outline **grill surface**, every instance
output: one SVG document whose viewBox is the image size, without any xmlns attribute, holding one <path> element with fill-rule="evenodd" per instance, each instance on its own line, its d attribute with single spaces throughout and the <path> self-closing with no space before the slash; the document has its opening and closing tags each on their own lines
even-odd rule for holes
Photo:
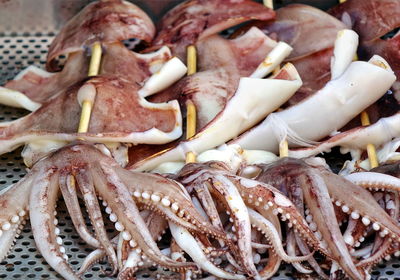
<svg viewBox="0 0 400 280">
<path fill-rule="evenodd" d="M 46 35 L 25 33 L 24 36 L 12 36 L 0 35 L 0 85 L 11 79 L 20 71 L 30 65 L 44 66 L 47 49 L 53 37 L 52 33 Z M 47 264 L 36 248 L 28 220 L 26 226 L 17 239 L 15 246 L 8 256 L 0 265 L 0 279 L 62 279 L 59 275 L 51 268 Z M 85 257 L 93 250 L 80 240 L 74 229 L 63 202 L 59 202 L 57 210 L 61 235 L 71 266 L 77 270 Z M 0 156 L 0 189 L 18 181 L 26 173 L 24 165 L 20 156 L 21 149 L 11 153 Z M 400 279 L 400 259 L 396 259 L 379 264 L 372 274 L 374 279 Z M 100 262 L 84 275 L 83 279 L 111 279 L 103 273 L 112 270 L 105 262 Z M 0 106 L 0 121 L 7 121 L 14 120 L 26 114 L 27 111 Z M 155 268 L 147 271 L 138 272 L 138 279 L 155 279 L 157 274 L 168 274 L 170 272 Z M 283 265 L 273 279 L 293 279 L 290 265 Z M 112 225 L 107 231 L 113 232 Z"/>
</svg>

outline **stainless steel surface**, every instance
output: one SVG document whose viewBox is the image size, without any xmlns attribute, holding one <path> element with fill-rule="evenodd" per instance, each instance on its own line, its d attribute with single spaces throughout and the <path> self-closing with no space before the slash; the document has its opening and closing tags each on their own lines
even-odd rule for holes
<svg viewBox="0 0 400 280">
<path fill-rule="evenodd" d="M 43 67 L 49 43 L 59 28 L 70 16 L 74 14 L 89 1 L 83 0 L 64 1 L 60 0 L 0 0 L 0 85 L 12 78 L 23 69 L 32 64 Z M 0 279 L 60 279 L 61 277 L 48 266 L 36 248 L 28 221 L 20 236 L 16 239 L 16 244 L 8 256 L 0 265 Z M 71 264 L 74 269 L 78 269 L 83 259 L 93 250 L 80 240 L 73 227 L 63 202 L 60 202 L 57 209 L 62 238 Z M 26 172 L 20 155 L 21 149 L 14 152 L 0 156 L 0 189 L 18 181 Z M 373 279 L 400 279 L 400 260 L 397 258 L 377 266 L 373 273 Z M 111 270 L 105 261 L 95 266 L 82 277 L 86 279 L 111 279 L 102 272 Z M 141 6 L 154 11 L 152 15 L 158 15 L 177 1 L 142 1 Z M 16 119 L 26 114 L 26 111 L 11 108 L 0 105 L 0 121 L 8 121 Z M 290 265 L 283 265 L 273 279 L 294 279 Z M 138 273 L 138 279 L 155 279 L 158 273 L 169 274 L 161 269 L 154 269 Z M 112 225 L 108 231 L 113 231 Z"/>
<path fill-rule="evenodd" d="M 0 0 L 0 35 L 45 34 L 54 34 L 69 19 L 82 9 L 86 5 L 94 0 Z M 182 0 L 158 0 L 154 1 L 138 0 L 132 1 L 141 8 L 156 22 L 163 14 Z"/>
</svg>

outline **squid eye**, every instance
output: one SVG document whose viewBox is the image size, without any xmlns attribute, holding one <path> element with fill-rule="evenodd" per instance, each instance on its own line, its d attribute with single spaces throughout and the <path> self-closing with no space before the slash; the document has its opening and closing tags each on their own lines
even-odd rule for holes
<svg viewBox="0 0 400 280">
<path fill-rule="evenodd" d="M 392 30 L 380 37 L 381 39 L 386 40 L 392 39 L 394 37 L 399 35 L 400 33 L 400 27 L 398 27 Z"/>
</svg>

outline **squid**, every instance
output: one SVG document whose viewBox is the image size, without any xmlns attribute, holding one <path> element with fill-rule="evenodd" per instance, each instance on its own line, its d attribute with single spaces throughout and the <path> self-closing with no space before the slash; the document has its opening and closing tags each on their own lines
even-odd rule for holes
<svg viewBox="0 0 400 280">
<path fill-rule="evenodd" d="M 376 101 L 387 92 L 395 81 L 396 77 L 390 67 L 384 59 L 378 56 L 374 56 L 367 62 L 357 61 L 351 62 L 357 47 L 357 35 L 352 30 L 347 30 L 340 34 L 335 44 L 335 56 L 332 62 L 332 80 L 326 84 L 324 88 L 301 102 L 280 112 L 272 113 L 261 123 L 229 143 L 240 145 L 243 149 L 256 149 L 277 152 L 280 141 L 287 139 L 290 146 L 310 146 L 319 140 L 337 131 L 367 107 Z M 353 44 L 347 44 L 346 35 Z"/>
<path fill-rule="evenodd" d="M 256 19 L 259 20 L 271 20 L 276 16 L 274 11 L 258 3 L 248 0 L 236 1 L 230 0 L 226 1 L 216 0 L 191 0 L 186 1 L 175 7 L 165 14 L 161 21 L 159 31 L 153 42 L 152 48 L 165 45 L 171 48 L 173 53 L 178 57 L 183 60 L 185 59 L 186 47 L 197 42 L 205 39 L 210 36 L 247 21 Z"/>
<path fill-rule="evenodd" d="M 70 54 L 64 66 L 62 71 L 55 73 L 48 72 L 34 66 L 30 66 L 22 71 L 12 80 L 6 83 L 4 87 L 0 87 L 0 103 L 14 107 L 24 108 L 30 111 L 35 111 L 44 103 L 55 97 L 66 88 L 84 79 L 87 74 L 89 62 L 88 56 L 86 51 L 78 51 Z M 161 69 L 163 65 L 173 58 L 170 51 L 166 46 L 154 52 L 145 54 L 141 54 L 131 51 L 124 47 L 122 43 L 117 42 L 103 45 L 103 52 L 102 63 L 99 70 L 102 75 L 116 75 L 134 83 L 144 84 L 151 76 Z"/>
<path fill-rule="evenodd" d="M 377 122 L 368 126 L 362 127 L 358 127 L 337 134 L 324 141 L 323 141 L 312 147 L 292 149 L 288 152 L 291 157 L 300 158 L 311 157 L 321 153 L 329 152 L 333 147 L 340 147 L 342 153 L 351 152 L 354 159 L 358 160 L 368 144 L 372 144 L 379 148 L 383 146 L 386 143 L 390 143 L 394 139 L 400 137 L 400 132 L 398 128 L 400 123 L 400 114 L 398 113 L 390 117 L 382 118 Z M 377 153 L 382 156 L 378 157 L 380 162 L 385 162 L 388 158 L 392 149 L 396 150 L 391 144 L 386 149 L 382 147 L 382 153 Z"/>
<path fill-rule="evenodd" d="M 55 59 L 59 56 L 81 51 L 90 46 L 95 42 L 100 42 L 104 44 L 119 42 L 127 39 L 134 38 L 148 42 L 152 40 L 155 34 L 155 27 L 152 21 L 147 14 L 135 5 L 127 1 L 117 0 L 101 0 L 89 4 L 65 24 L 51 44 L 49 49 L 46 66 L 49 71 L 53 71 L 57 70 Z"/>
<path fill-rule="evenodd" d="M 293 105 L 298 103 L 302 100 L 320 90 L 330 80 L 330 62 L 333 55 L 333 51 L 336 35 L 339 31 L 345 29 L 346 25 L 336 18 L 321 10 L 311 6 L 300 4 L 293 4 L 282 7 L 276 10 L 276 19 L 273 21 L 258 21 L 251 23 L 240 29 L 231 36 L 235 37 L 251 26 L 256 26 L 267 35 L 276 40 L 283 41 L 292 46 L 293 51 L 285 60 L 293 63 L 300 75 L 303 81 L 303 85 L 289 101 L 286 105 Z"/>
<path fill-rule="evenodd" d="M 71 19 L 67 23 L 53 41 L 50 47 L 47 59 L 47 68 L 50 72 L 45 71 L 35 66 L 30 66 L 22 71 L 13 79 L 0 88 L 0 103 L 10 106 L 24 108 L 31 111 L 35 110 L 68 87 L 80 81 L 86 77 L 89 63 L 89 49 L 94 42 L 101 42 L 104 54 L 100 72 L 105 75 L 111 74 L 123 77 L 132 82 L 143 84 L 172 57 L 170 51 L 167 47 L 160 47 L 156 52 L 141 54 L 130 51 L 122 45 L 122 41 L 132 38 L 149 42 L 153 39 L 155 32 L 154 24 L 148 16 L 134 4 L 120 0 L 94 2 L 86 6 L 81 12 Z M 68 56 L 61 72 L 51 73 L 59 69 L 56 64 L 59 55 Z"/>
<path fill-rule="evenodd" d="M 191 269 L 196 270 L 197 266 L 193 263 L 175 261 L 162 254 L 138 210 L 144 206 L 192 233 L 204 234 L 222 240 L 227 244 L 231 242 L 224 232 L 213 226 L 196 210 L 186 190 L 177 182 L 155 174 L 132 172 L 122 168 L 112 159 L 91 145 L 83 143 L 76 143 L 64 147 L 34 165 L 25 178 L 0 193 L 0 202 L 5 208 L 0 218 L 1 232 L 2 255 L 4 257 L 12 243 L 16 234 L 16 229 L 20 227 L 29 215 L 35 241 L 41 253 L 48 263 L 66 279 L 79 279 L 78 275 L 69 267 L 57 224 L 56 204 L 59 194 L 63 196 L 78 234 L 94 248 L 102 249 L 113 267 L 113 275 L 119 270 L 118 260 L 114 247 L 106 233 L 100 205 L 104 206 L 109 219 L 113 222 L 117 231 L 121 232 L 121 237 L 129 246 L 130 250 L 134 250 L 141 259 L 148 259 L 164 267 L 179 271 Z M 77 194 L 82 196 L 95 232 L 95 237 L 88 229 L 83 221 Z"/>
<path fill-rule="evenodd" d="M 233 224 L 231 230 L 236 238 L 239 251 L 237 254 L 238 262 L 249 277 L 256 279 L 264 279 L 272 276 L 274 272 L 274 258 L 270 251 L 271 262 L 259 271 L 256 267 L 252 256 L 251 233 L 253 228 L 265 236 L 279 258 L 291 263 L 301 262 L 310 258 L 312 254 L 301 256 L 288 256 L 283 248 L 279 231 L 279 223 L 275 220 L 277 215 L 301 233 L 305 241 L 314 249 L 326 252 L 320 245 L 319 241 L 312 233 L 303 217 L 299 215 L 295 207 L 289 199 L 271 186 L 258 181 L 235 175 L 229 167 L 221 162 L 212 161 L 201 164 L 187 164 L 174 178 L 179 181 L 189 189 L 193 189 L 210 217 L 219 217 L 219 213 L 215 209 L 213 199 L 222 203 L 230 218 L 229 222 Z M 211 196 L 203 197 L 203 192 L 209 192 Z"/>
<path fill-rule="evenodd" d="M 270 184 L 281 190 L 296 202 L 297 208 L 306 219 L 315 236 L 324 243 L 323 247 L 327 250 L 329 258 L 336 262 L 346 275 L 354 279 L 364 279 L 368 277 L 367 270 L 361 265 L 354 261 L 346 244 L 354 245 L 341 231 L 335 208 L 339 209 L 348 217 L 361 222 L 366 226 L 371 225 L 372 229 L 384 237 L 388 236 L 390 244 L 395 244 L 399 240 L 400 229 L 396 217 L 391 217 L 375 200 L 374 196 L 367 190 L 361 186 L 359 182 L 348 177 L 344 178 L 331 172 L 326 167 L 314 162 L 307 163 L 299 159 L 285 158 L 267 165 L 259 165 L 261 171 L 256 180 Z M 379 178 L 371 174 L 370 178 L 364 176 L 363 182 L 373 188 L 379 188 L 381 184 Z M 356 173 L 355 176 L 363 176 Z"/>
<path fill-rule="evenodd" d="M 235 94 L 227 103 L 223 111 L 218 114 L 209 124 L 193 137 L 187 140 L 180 142 L 177 146 L 136 163 L 128 168 L 139 170 L 151 170 L 165 162 L 181 161 L 185 158 L 185 154 L 190 151 L 199 153 L 223 144 L 227 141 L 237 136 L 242 132 L 247 130 L 262 119 L 266 115 L 285 102 L 301 85 L 301 80 L 293 66 L 289 65 L 281 70 L 282 79 L 269 79 L 241 78 L 238 89 Z M 259 104 L 266 104 L 260 107 Z M 224 131 L 224 133 L 219 132 Z"/>
<path fill-rule="evenodd" d="M 397 80 L 393 87 L 396 94 L 398 100 L 398 93 L 400 89 L 400 55 L 399 50 L 400 38 L 398 30 L 400 26 L 400 21 L 398 15 L 400 12 L 400 6 L 397 0 L 385 0 L 377 2 L 372 0 L 362 1 L 364 0 L 351 0 L 337 6 L 329 10 L 329 13 L 341 20 L 350 28 L 354 29 L 360 36 L 360 49 L 359 54 L 362 59 L 367 59 L 374 54 L 382 56 L 392 67 L 396 75 Z"/>
<path fill-rule="evenodd" d="M 182 134 L 180 109 L 177 101 L 161 104 L 149 103 L 144 97 L 139 94 L 140 89 L 138 85 L 114 76 L 99 76 L 78 83 L 70 87 L 54 99 L 49 101 L 34 112 L 18 120 L 3 124 L 0 132 L 1 152 L 8 152 L 22 145 L 32 143 L 33 154 L 27 153 L 32 157 L 39 157 L 35 153 L 47 152 L 46 144 L 55 142 L 56 148 L 76 139 L 85 139 L 95 142 L 105 143 L 110 142 L 139 144 L 137 143 L 145 143 L 162 144 L 178 138 Z M 75 133 L 79 120 L 81 107 L 79 102 L 84 98 L 90 98 L 90 96 L 96 96 L 88 131 L 87 133 Z M 41 149 L 40 145 L 46 146 Z M 35 149 L 35 145 L 40 146 Z"/>
</svg>

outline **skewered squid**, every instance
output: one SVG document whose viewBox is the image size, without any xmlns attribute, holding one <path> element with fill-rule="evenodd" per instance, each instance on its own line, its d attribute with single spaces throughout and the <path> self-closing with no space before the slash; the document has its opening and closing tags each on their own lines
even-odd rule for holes
<svg viewBox="0 0 400 280">
<path fill-rule="evenodd" d="M 389 65 L 384 59 L 378 56 L 374 56 L 367 62 L 358 61 L 352 62 L 356 49 L 358 37 L 355 32 L 347 30 L 338 34 L 338 38 L 335 44 L 335 55 L 331 66 L 332 80 L 326 84 L 324 88 L 301 102 L 280 112 L 272 113 L 261 123 L 231 142 L 239 145 L 246 149 L 261 149 L 276 152 L 280 141 L 286 137 L 290 145 L 297 145 L 306 146 L 316 143 L 313 142 L 334 133 L 367 107 L 376 101 L 390 89 L 396 78 Z M 346 36 L 350 38 L 350 44 L 346 43 Z"/>
<path fill-rule="evenodd" d="M 302 266 L 299 262 L 308 260 L 321 277 L 326 277 L 311 256 L 314 250 L 328 256 L 328 260 L 333 259 L 331 275 L 337 278 L 339 274 L 337 268 L 342 267 L 346 273 L 357 278 L 361 275 L 368 277 L 367 272 L 385 249 L 374 249 L 371 258 L 364 260 L 355 271 L 348 257 L 343 261 L 337 258 L 337 250 L 348 250 L 355 256 L 366 256 L 360 251 L 355 251 L 349 236 L 361 241 L 359 224 L 367 220 L 359 218 L 358 223 L 349 222 L 344 238 L 346 245 L 330 246 L 319 239 L 318 233 L 313 233 L 314 225 L 306 222 L 309 218 L 296 208 L 296 201 L 291 201 L 281 193 L 267 184 L 238 176 L 236 170 L 216 162 L 188 165 L 177 175 L 171 177 L 185 185 L 187 190 L 176 181 L 156 175 L 137 173 L 122 169 L 110 158 L 107 149 L 100 145 L 96 145 L 109 156 L 104 156 L 92 146 L 81 144 L 74 144 L 61 149 L 35 164 L 26 178 L 1 193 L 2 206 L 18 199 L 21 190 L 34 209 L 30 211 L 35 238 L 41 251 L 52 266 L 57 266 L 65 277 L 76 280 L 78 276 L 65 263 L 65 250 L 52 223 L 54 218 L 53 207 L 59 189 L 62 193 L 80 236 L 95 249 L 88 257 L 79 273 L 83 273 L 95 261 L 106 255 L 113 267 L 113 272 L 120 271 L 120 279 L 131 279 L 138 269 L 151 266 L 155 262 L 180 272 L 181 277 L 190 278 L 199 268 L 215 276 L 228 279 L 267 278 L 274 274 L 282 260 L 293 263 L 296 269 L 304 273 L 310 273 L 310 268 Z M 288 96 L 284 96 L 262 112 L 251 107 L 258 101 L 269 99 L 262 95 L 263 86 L 270 84 L 271 90 L 277 85 L 284 86 L 289 96 L 301 85 L 301 80 L 292 65 L 287 65 L 277 74 L 268 80 L 253 79 L 258 77 L 260 68 L 242 75 L 252 78 L 242 78 L 238 84 L 236 94 L 225 99 L 222 106 L 203 123 L 207 134 L 199 134 L 178 146 L 178 160 L 183 159 L 187 150 L 199 152 L 221 144 L 253 125 L 281 104 Z M 97 89 L 97 99 L 101 94 L 99 88 L 118 88 L 122 85 L 134 88 L 136 103 L 147 104 L 144 98 L 161 88 L 147 81 L 150 72 L 158 71 L 161 63 L 152 70 L 153 63 L 167 58 L 170 53 L 161 51 L 142 69 L 143 56 L 128 52 L 117 42 L 103 46 L 110 66 L 102 69 L 104 75 L 119 69 L 118 78 L 110 75 L 87 79 L 56 95 L 52 99 L 73 100 L 75 116 L 79 110 L 80 97 L 93 94 L 93 86 Z M 376 210 L 377 204 L 365 194 L 361 197 L 373 205 L 375 210 L 385 218 L 382 224 L 370 223 L 372 230 L 381 230 L 375 246 L 382 244 L 392 252 L 395 248 L 391 239 L 398 238 L 397 225 L 390 223 L 390 216 L 395 217 L 399 214 L 391 210 L 391 201 L 395 201 L 394 195 L 384 201 L 376 195 L 373 196 L 389 214 L 384 215 L 384 210 Z M 77 124 L 66 127 L 73 135 L 71 139 L 82 138 L 96 142 L 104 140 L 126 141 L 126 138 L 101 138 L 108 133 L 101 131 L 124 119 L 118 110 L 104 111 L 100 105 L 94 113 L 93 129 L 99 128 L 96 135 L 88 134 L 74 134 Z M 240 91 L 250 83 L 254 88 L 254 95 L 259 98 L 245 104 L 247 114 L 254 113 L 250 119 L 236 119 L 244 122 L 236 132 L 230 125 L 228 138 L 212 142 L 213 128 L 220 131 L 234 114 L 234 109 L 246 101 Z M 2 223 L 4 244 L 7 248 L 27 213 L 27 208 L 14 208 L 15 202 Z M 111 240 L 105 236 L 97 199 L 98 195 L 120 234 Z M 354 52 L 347 52 L 344 57 L 335 53 L 333 68 L 333 79 L 342 75 L 352 58 Z M 84 199 L 95 230 L 95 236 L 85 227 L 77 200 L 77 193 Z M 168 250 L 160 251 L 155 243 L 169 226 L 174 240 Z M 113 52 L 127 54 L 137 66 L 118 69 L 119 60 L 109 54 Z M 193 31 L 194 37 L 199 37 L 198 45 L 219 41 L 206 29 L 205 36 Z M 287 254 L 282 243 L 282 231 L 291 226 L 304 235 L 304 240 L 289 229 L 287 233 Z M 48 109 L 45 97 L 41 103 L 31 103 L 33 114 Z M 97 117 L 111 115 L 118 121 L 109 124 Z M 132 85 L 129 75 L 140 70 L 142 75 L 132 76 L 140 85 Z M 390 70 L 382 59 L 374 57 L 373 62 Z M 331 180 L 343 182 L 330 174 L 325 174 L 326 170 L 318 170 Z M 212 206 L 213 200 L 222 201 L 222 210 Z M 342 212 L 334 210 L 339 222 L 344 222 Z M 244 38 L 259 35 L 257 29 L 253 29 Z M 3 131 L 20 129 L 15 125 L 8 124 Z M 53 123 L 49 125 L 38 122 L 39 128 L 52 128 Z M 278 217 L 286 221 L 285 228 L 281 228 Z M 85 58 L 82 52 L 80 57 L 76 56 L 82 65 Z M 118 200 L 123 200 L 124 207 L 115 206 Z M 259 265 L 261 256 L 265 259 L 266 265 Z M 352 212 L 350 216 L 355 221 L 358 214 Z M 141 230 L 134 229 L 131 223 L 138 225 Z M 304 256 L 298 256 L 297 245 Z M 266 16 L 265 9 L 257 15 Z M 254 12 L 257 5 L 249 5 Z M 221 259 L 225 265 L 217 267 Z M 299 164 L 307 170 L 312 167 Z M 137 126 L 145 124 L 139 119 Z M 247 1 L 237 2 L 243 6 Z M 184 22 L 193 20 L 184 17 Z M 154 121 L 161 126 L 167 124 Z M 194 263 L 185 261 L 189 257 Z M 148 185 L 141 187 L 144 180 Z M 159 162 L 172 159 L 167 157 Z M 212 197 L 205 195 L 208 190 Z M 213 32 L 217 29 L 211 24 Z M 142 168 L 151 169 L 151 165 Z M 90 45 L 91 41 L 82 45 Z"/>
<path fill-rule="evenodd" d="M 169 58 L 142 56 L 129 52 L 122 46 L 118 48 L 118 43 L 127 39 L 134 38 L 148 42 L 152 40 L 155 33 L 155 28 L 150 18 L 134 4 L 119 0 L 97 1 L 87 6 L 66 24 L 51 44 L 47 60 L 47 69 L 52 72 L 44 71 L 34 66 L 28 67 L 3 87 L 0 87 L 0 102 L 6 105 L 25 108 L 32 111 L 38 108 L 41 104 L 67 87 L 83 79 L 86 75 L 88 67 L 88 49 L 94 42 L 99 41 L 106 49 L 106 57 L 112 57 L 105 60 L 106 65 L 102 66 L 103 70 L 109 71 L 114 74 L 127 74 L 131 75 L 132 82 L 142 82 L 149 77 L 148 64 L 152 64 L 156 59 L 164 59 L 164 63 Z M 62 71 L 57 73 L 50 73 L 58 70 L 56 59 L 61 55 L 67 56 L 67 61 Z M 126 57 L 121 70 L 114 66 L 116 62 L 121 62 L 120 56 Z M 138 65 L 140 71 L 125 73 L 124 68 L 128 67 L 132 70 L 134 65 Z M 159 70 L 153 68 L 153 72 Z M 132 64 L 133 66 L 126 66 Z"/>
<path fill-rule="evenodd" d="M 281 70 L 281 73 L 272 79 L 241 78 L 238 89 L 233 97 L 228 101 L 223 110 L 212 121 L 193 137 L 187 140 L 180 142 L 177 146 L 146 159 L 138 162 L 129 168 L 140 170 L 150 170 L 165 162 L 178 161 L 185 159 L 185 154 L 189 151 L 200 153 L 204 151 L 218 146 L 235 137 L 255 124 L 278 106 L 284 103 L 301 85 L 301 80 L 293 66 L 289 65 Z M 223 134 L 219 133 L 222 129 L 226 132 Z M 259 104 L 266 104 L 260 107 Z"/>
<path fill-rule="evenodd" d="M 12 80 L 6 83 L 4 87 L 0 87 L 0 103 L 10 106 L 17 107 L 21 107 L 31 111 L 34 111 L 44 103 L 55 97 L 66 88 L 84 79 L 88 70 L 88 66 L 89 60 L 87 51 L 77 51 L 69 55 L 62 71 L 55 73 L 47 72 L 34 66 L 30 66 L 22 71 Z M 143 84 L 169 60 L 172 58 L 170 51 L 167 47 L 161 48 L 155 52 L 144 54 L 140 54 L 129 50 L 119 42 L 103 45 L 104 52 L 100 72 L 104 75 L 113 75 L 121 77 L 133 83 L 138 83 Z"/>
<path fill-rule="evenodd" d="M 295 65 L 303 81 L 303 85 L 288 102 L 288 105 L 293 105 L 299 102 L 308 96 L 313 94 L 323 87 L 330 80 L 330 61 L 333 54 L 333 49 L 337 32 L 346 28 L 346 25 L 323 11 L 307 5 L 299 4 L 293 4 L 276 9 L 276 19 L 273 21 L 258 21 L 248 24 L 245 28 L 246 30 L 250 26 L 255 26 L 273 39 L 286 42 L 293 48 L 293 52 L 285 59 Z M 232 35 L 236 36 L 244 30 L 240 29 Z"/>
<path fill-rule="evenodd" d="M 210 36 L 218 33 L 224 30 L 250 20 L 272 20 L 275 16 L 274 11 L 258 3 L 247 0 L 234 1 L 230 0 L 226 1 L 214 0 L 199 0 L 201 1 L 190 0 L 178 5 L 162 17 L 159 31 L 153 43 L 153 47 L 157 47 L 165 45 L 171 48 L 174 54 L 183 60 L 185 56 L 187 46 L 193 44 Z"/>
<path fill-rule="evenodd" d="M 399 50 L 400 38 L 398 30 L 400 26 L 400 21 L 398 15 L 400 12 L 400 8 L 397 0 L 385 0 L 377 2 L 369 0 L 365 1 L 359 0 L 351 0 L 341 4 L 329 10 L 329 13 L 341 20 L 350 28 L 354 29 L 360 36 L 361 40 L 359 54 L 362 59 L 367 59 L 373 55 L 378 54 L 388 61 L 397 77 L 397 81 L 393 86 L 397 99 L 400 88 L 400 57 Z"/>
<path fill-rule="evenodd" d="M 181 118 L 179 106 L 176 101 L 162 104 L 148 103 L 140 94 L 138 85 L 114 76 L 99 76 L 78 83 L 70 87 L 53 99 L 46 103 L 37 110 L 26 116 L 10 123 L 2 124 L 0 141 L 2 153 L 10 151 L 24 144 L 40 145 L 41 141 L 58 141 L 59 145 L 64 145 L 66 141 L 71 141 L 80 138 L 95 142 L 144 143 L 153 143 L 160 144 L 174 140 L 181 135 Z M 87 133 L 76 133 L 76 127 L 78 126 L 81 107 L 79 103 L 82 98 L 96 95 L 92 116 Z"/>
</svg>

